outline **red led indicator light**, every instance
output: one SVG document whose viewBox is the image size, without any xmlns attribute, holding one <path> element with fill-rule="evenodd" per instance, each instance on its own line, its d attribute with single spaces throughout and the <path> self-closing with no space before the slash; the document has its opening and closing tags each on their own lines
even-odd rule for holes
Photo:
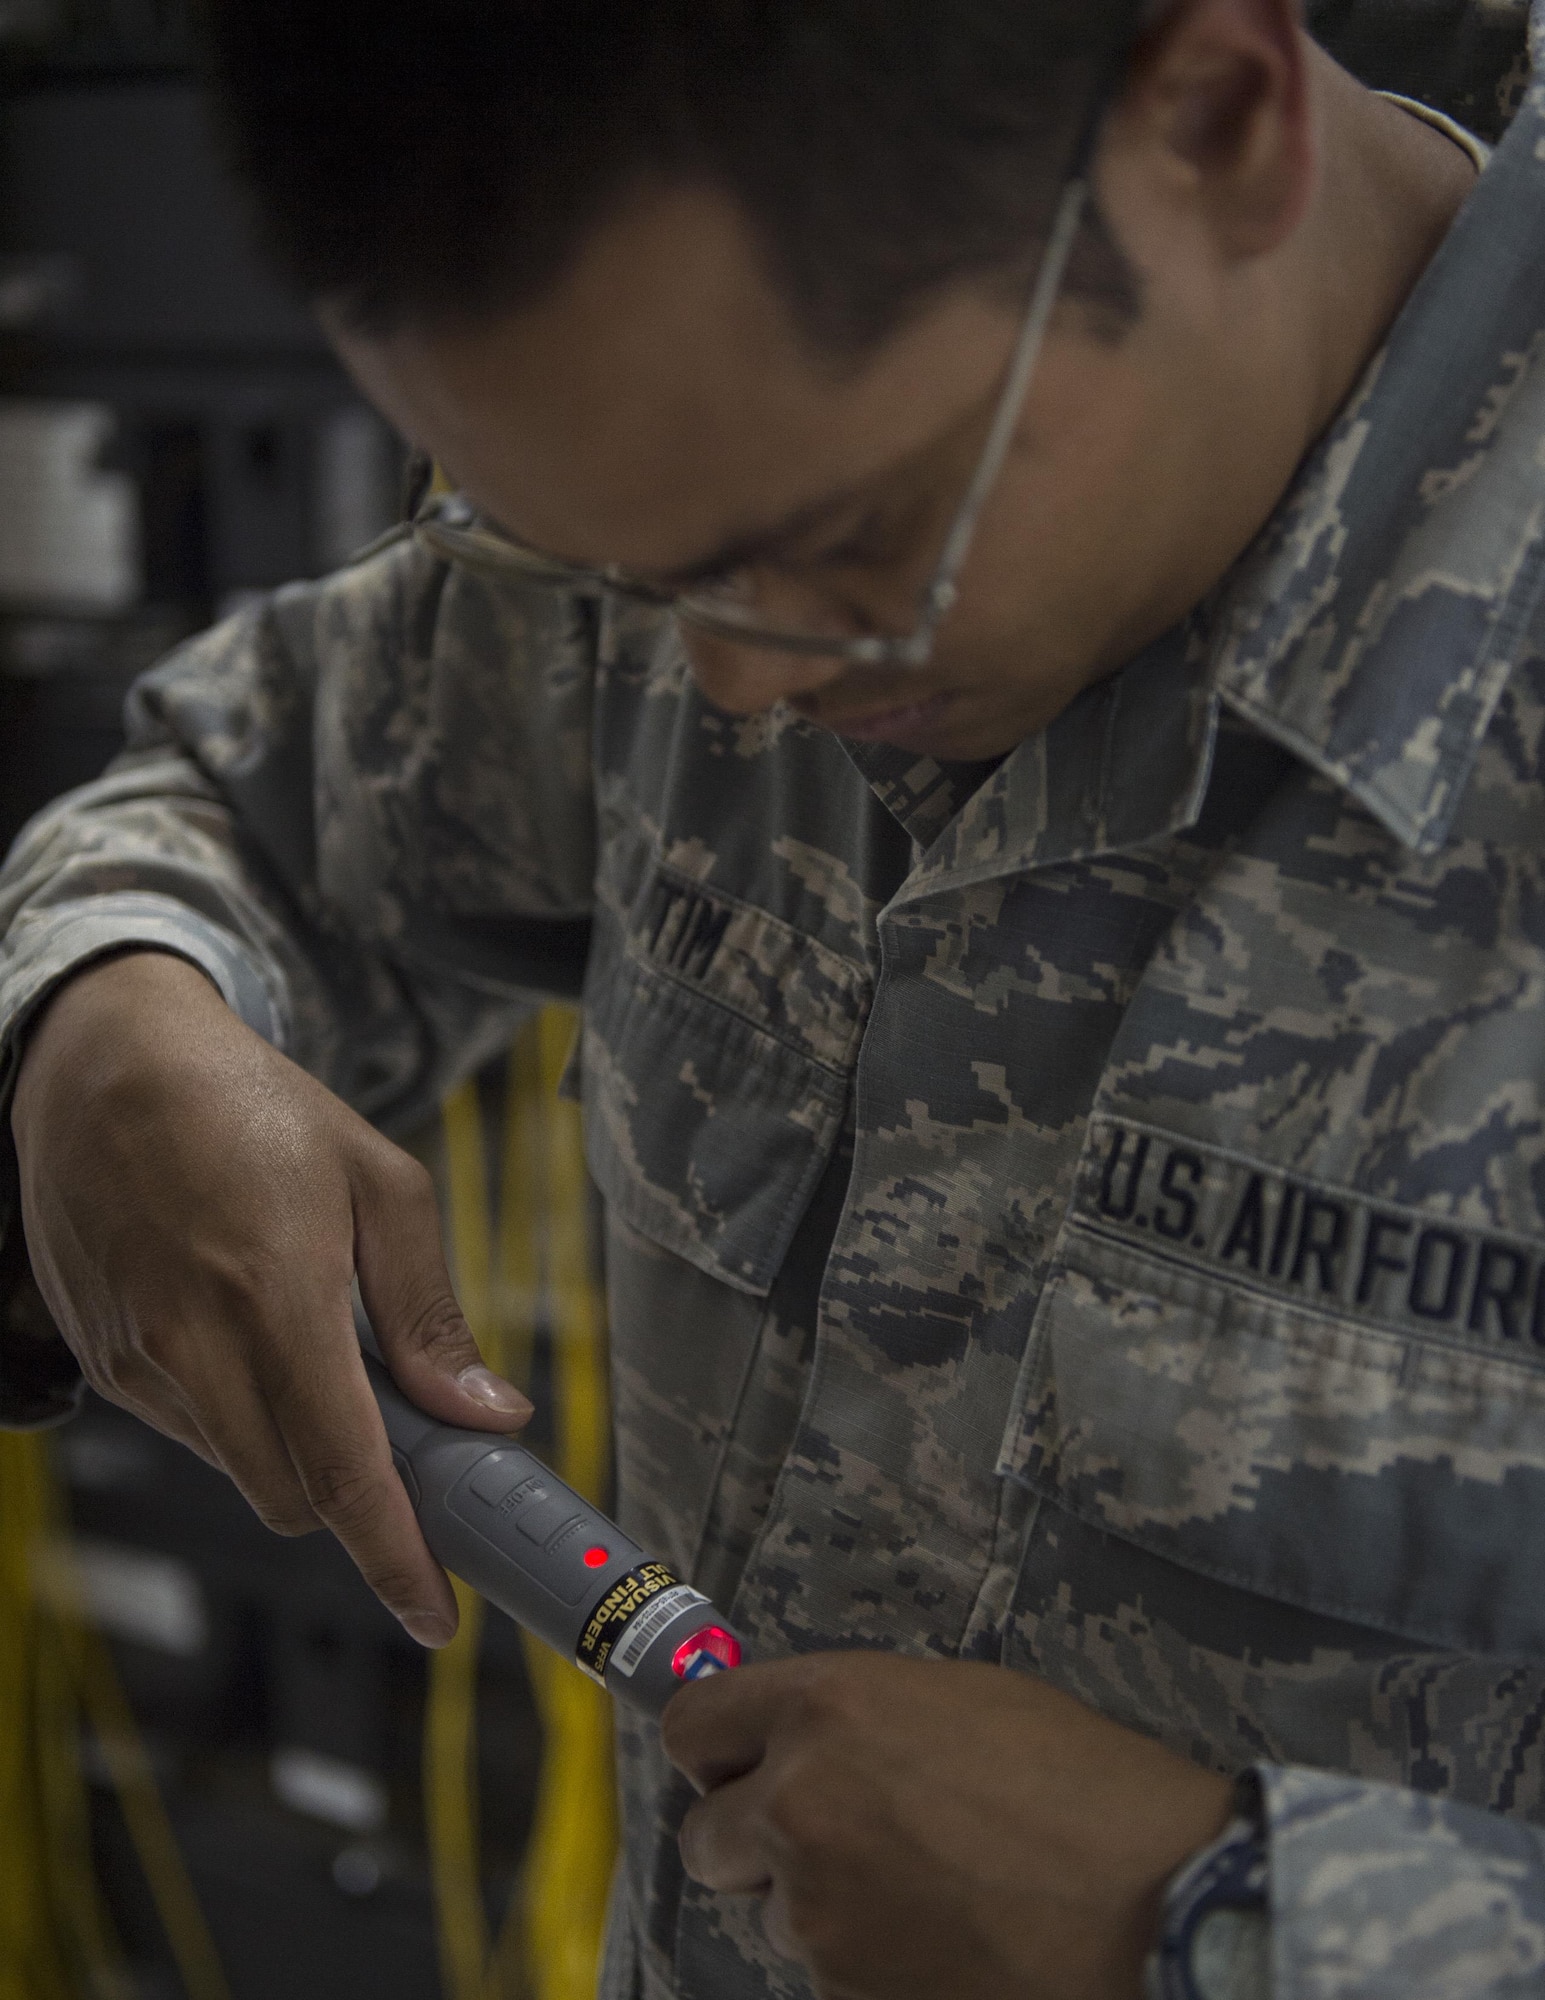
<svg viewBox="0 0 1545 2000">
<path fill-rule="evenodd" d="M 586 1566 L 592 1569 L 596 1569 L 605 1565 L 609 1559 L 609 1552 L 604 1546 L 596 1545 L 585 1549 L 583 1559 Z"/>
<path fill-rule="evenodd" d="M 678 1648 L 672 1659 L 672 1672 L 675 1677 L 690 1680 L 737 1667 L 742 1659 L 741 1645 L 735 1636 L 720 1626 L 709 1626 L 699 1630 Z"/>
</svg>

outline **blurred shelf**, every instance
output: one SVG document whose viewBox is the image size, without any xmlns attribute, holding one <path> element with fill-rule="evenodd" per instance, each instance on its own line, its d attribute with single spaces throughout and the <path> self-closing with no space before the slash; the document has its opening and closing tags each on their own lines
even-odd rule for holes
<svg viewBox="0 0 1545 2000">
<path fill-rule="evenodd" d="M 56 1437 L 57 1461 L 91 1558 L 170 1556 L 199 1600 L 198 1645 L 188 1645 L 188 1620 L 173 1621 L 160 1644 L 146 1642 L 143 1612 L 112 1645 L 206 1916 L 238 2000 L 424 2000 L 438 1989 L 434 1918 L 423 1839 L 420 1773 L 426 1658 L 374 1598 L 339 1545 L 325 1532 L 291 1541 L 268 1533 L 227 1478 L 124 1412 L 92 1396 L 79 1418 Z M 541 1740 L 517 1631 L 498 1614 L 489 1614 L 481 1656 L 479 1754 L 485 1882 L 491 1921 L 497 1921 L 514 1883 L 529 1829 Z M 102 1877 L 132 1956 L 154 1973 L 165 1946 L 104 1774 L 93 1771 L 95 1831 Z M 359 1772 L 384 1798 L 382 1823 L 365 1829 L 290 1809 L 276 1793 L 274 1758 L 283 1749 Z"/>
<path fill-rule="evenodd" d="M 0 52 L 15 74 L 33 78 L 63 75 L 75 80 L 96 76 L 117 77 L 127 74 L 177 74 L 189 72 L 197 59 L 193 7 L 185 0 L 0 0 Z"/>
</svg>

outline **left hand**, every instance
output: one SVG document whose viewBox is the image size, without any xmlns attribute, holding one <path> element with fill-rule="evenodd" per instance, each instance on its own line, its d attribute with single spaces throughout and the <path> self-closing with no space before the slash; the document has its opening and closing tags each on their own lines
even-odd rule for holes
<svg viewBox="0 0 1545 2000">
<path fill-rule="evenodd" d="M 763 1896 L 766 1932 L 775 1948 L 805 1964 L 823 2000 L 1138 2000 L 1143 1961 L 1156 1938 L 1163 1886 L 1178 1865 L 1222 1832 L 1232 1813 L 1232 1785 L 1032 1678 L 995 1667 L 858 1652 L 815 1655 L 740 1669 L 690 1686 L 675 1696 L 663 1720 L 666 1753 L 705 1795 L 688 1812 L 680 1838 L 687 1873 L 715 1891 Z"/>
</svg>

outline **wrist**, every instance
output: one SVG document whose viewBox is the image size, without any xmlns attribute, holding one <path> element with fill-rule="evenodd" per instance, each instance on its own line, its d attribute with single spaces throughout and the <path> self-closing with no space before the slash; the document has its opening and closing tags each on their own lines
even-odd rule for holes
<svg viewBox="0 0 1545 2000">
<path fill-rule="evenodd" d="M 107 955 L 91 959 L 61 980 L 45 997 L 26 1024 L 18 1066 L 12 1125 L 26 1122 L 26 1101 L 42 1076 L 59 1062 L 67 1065 L 77 1086 L 81 1077 L 76 1058 L 87 1051 L 99 1060 L 134 1036 L 117 1033 L 105 1040 L 104 1025 L 120 1031 L 142 1021 L 153 1024 L 157 1038 L 165 1037 L 169 1008 L 181 1012 L 208 999 L 228 1013 L 225 1001 L 210 976 L 190 959 L 154 946 L 131 945 Z"/>
</svg>

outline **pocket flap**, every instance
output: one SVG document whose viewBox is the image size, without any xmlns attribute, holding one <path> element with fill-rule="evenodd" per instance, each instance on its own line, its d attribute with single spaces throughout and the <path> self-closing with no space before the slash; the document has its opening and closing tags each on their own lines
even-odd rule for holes
<svg viewBox="0 0 1545 2000">
<path fill-rule="evenodd" d="M 614 961 L 587 1001 L 583 1054 L 585 1136 L 590 1169 L 609 1206 L 638 1232 L 738 1290 L 763 1296 L 770 1290 L 840 1131 L 848 1079 L 709 998 L 627 957 Z"/>
<path fill-rule="evenodd" d="M 999 1469 L 1045 1492 L 1082 1518 L 1184 1565 L 1277 1599 L 1439 1646 L 1498 1655 L 1537 1652 L 1545 1641 L 1545 1364 L 1526 1342 L 1415 1335 L 1332 1299 L 1316 1308 L 1207 1266 L 1205 1227 L 1172 1252 L 1134 1243 L 1103 1224 L 1087 1171 L 1033 1326 Z"/>
</svg>

